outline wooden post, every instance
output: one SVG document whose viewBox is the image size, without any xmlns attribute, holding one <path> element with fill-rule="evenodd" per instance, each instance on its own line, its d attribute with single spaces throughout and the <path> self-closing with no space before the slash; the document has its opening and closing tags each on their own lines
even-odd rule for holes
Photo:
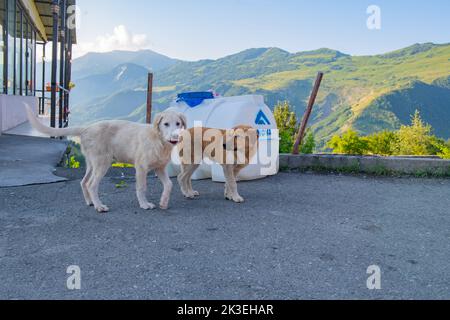
<svg viewBox="0 0 450 320">
<path fill-rule="evenodd" d="M 152 105 L 153 85 L 153 73 L 149 73 L 148 76 L 148 81 L 147 100 L 147 109 L 146 122 L 147 124 L 151 124 L 152 118 Z"/>
<path fill-rule="evenodd" d="M 299 148 L 303 141 L 306 130 L 312 111 L 323 78 L 324 73 L 320 72 L 319 72 L 317 76 L 315 84 L 309 101 L 308 106 L 305 112 L 297 139 L 295 145 L 294 143 L 293 154 L 295 155 L 299 154 Z"/>
</svg>

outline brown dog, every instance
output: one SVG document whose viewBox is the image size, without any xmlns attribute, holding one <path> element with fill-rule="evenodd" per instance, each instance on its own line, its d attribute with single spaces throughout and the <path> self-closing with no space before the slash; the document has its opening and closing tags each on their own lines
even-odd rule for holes
<svg viewBox="0 0 450 320">
<path fill-rule="evenodd" d="M 229 130 L 223 130 L 207 128 L 192 128 L 183 132 L 178 147 L 181 160 L 181 172 L 178 178 L 179 185 L 184 196 L 188 198 L 193 198 L 200 195 L 198 192 L 193 190 L 191 180 L 192 176 L 204 159 L 208 159 L 221 165 L 224 171 L 226 181 L 224 194 L 226 199 L 231 200 L 237 203 L 241 203 L 245 201 L 238 193 L 236 179 L 241 170 L 248 166 L 256 153 L 258 148 L 258 131 L 250 126 L 241 125 Z"/>
</svg>

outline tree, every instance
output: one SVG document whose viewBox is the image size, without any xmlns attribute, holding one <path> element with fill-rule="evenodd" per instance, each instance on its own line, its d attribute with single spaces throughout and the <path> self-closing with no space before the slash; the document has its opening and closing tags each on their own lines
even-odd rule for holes
<svg viewBox="0 0 450 320">
<path fill-rule="evenodd" d="M 293 143 L 292 135 L 287 131 L 281 131 L 280 129 L 279 134 L 280 138 L 280 142 L 279 149 L 280 153 L 291 153 L 293 149 L 294 141 Z"/>
<path fill-rule="evenodd" d="M 357 132 L 350 130 L 345 133 L 341 136 L 334 136 L 327 145 L 334 153 L 358 155 L 371 154 L 386 156 L 397 155 L 395 156 L 403 155 L 422 156 L 437 155 L 442 158 L 446 159 L 450 159 L 450 140 L 446 142 L 432 134 L 433 128 L 421 119 L 420 114 L 417 110 L 411 118 L 411 125 L 408 126 L 404 125 L 396 132 L 390 131 L 383 131 L 364 137 L 359 136 Z"/>
<path fill-rule="evenodd" d="M 376 155 L 387 156 L 392 156 L 395 151 L 395 147 L 397 143 L 397 136 L 395 132 L 385 130 L 381 132 L 373 134 L 367 137 L 368 143 L 368 149 L 369 153 Z"/>
<path fill-rule="evenodd" d="M 296 114 L 288 101 L 284 101 L 282 102 L 278 102 L 274 109 L 274 116 L 276 120 L 279 131 L 280 139 L 280 153 L 291 153 L 293 149 L 294 144 L 296 140 L 299 129 L 299 122 Z M 316 145 L 315 140 L 315 136 L 309 129 L 305 135 L 305 139 L 300 147 L 300 153 L 305 154 L 311 154 L 314 152 Z"/>
<path fill-rule="evenodd" d="M 306 134 L 306 136 L 300 148 L 300 153 L 303 154 L 313 154 L 315 150 L 316 145 L 314 133 L 313 135 L 312 131 L 308 130 Z"/>
<path fill-rule="evenodd" d="M 297 116 L 290 105 L 291 104 L 287 101 L 277 103 L 274 109 L 274 115 L 279 131 L 287 131 L 296 133 L 298 129 L 298 120 Z"/>
<path fill-rule="evenodd" d="M 416 111 L 412 117 L 410 126 L 401 126 L 397 133 L 397 141 L 395 149 L 395 154 L 400 155 L 415 155 L 419 156 L 436 154 L 436 137 L 432 135 L 432 129 L 431 125 L 425 123 L 421 118 L 419 111 Z"/>
<path fill-rule="evenodd" d="M 444 140 L 435 138 L 437 139 L 435 140 L 434 144 L 434 148 L 435 147 L 437 151 L 436 154 L 443 159 L 450 159 L 450 140 L 446 142 Z"/>
<path fill-rule="evenodd" d="M 292 152 L 293 146 L 295 142 L 295 136 L 298 130 L 298 121 L 297 117 L 295 113 L 292 109 L 288 101 L 284 101 L 277 103 L 274 109 L 274 114 L 279 132 L 280 138 L 280 153 L 288 153 Z"/>
<path fill-rule="evenodd" d="M 356 131 L 350 129 L 345 133 L 341 136 L 336 135 L 332 138 L 328 144 L 328 148 L 332 149 L 334 153 L 338 154 L 361 155 L 367 154 L 369 149 L 369 143 L 367 138 L 360 137 Z"/>
<path fill-rule="evenodd" d="M 438 154 L 438 156 L 442 158 L 443 159 L 450 159 L 450 146 L 446 145 L 442 145 L 444 146 L 441 146 L 441 150 Z"/>
</svg>

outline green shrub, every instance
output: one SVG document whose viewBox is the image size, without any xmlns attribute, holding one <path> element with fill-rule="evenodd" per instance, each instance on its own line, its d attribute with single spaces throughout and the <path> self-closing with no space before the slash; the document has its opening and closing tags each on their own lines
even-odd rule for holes
<svg viewBox="0 0 450 320">
<path fill-rule="evenodd" d="M 134 165 L 130 164 L 120 163 L 116 163 L 112 164 L 112 167 L 115 168 L 134 168 Z"/>
<path fill-rule="evenodd" d="M 118 189 L 127 188 L 128 186 L 128 185 L 125 181 L 121 181 L 114 186 Z"/>
<path fill-rule="evenodd" d="M 397 132 L 397 140 L 395 154 L 400 155 L 414 155 L 418 156 L 435 155 L 438 151 L 435 146 L 437 138 L 432 135 L 432 129 L 431 125 L 427 124 L 421 119 L 419 111 L 416 111 L 412 118 L 410 127 L 403 125 Z"/>
<path fill-rule="evenodd" d="M 397 136 L 395 132 L 389 131 L 381 131 L 383 132 L 376 133 L 366 137 L 368 141 L 368 149 L 369 153 L 376 155 L 387 156 L 391 156 L 394 154 L 397 143 Z"/>
<path fill-rule="evenodd" d="M 288 101 L 285 101 L 277 103 L 274 109 L 274 115 L 279 131 L 293 131 L 294 133 L 298 131 L 298 120 L 296 115 Z"/>
<path fill-rule="evenodd" d="M 299 121 L 296 114 L 288 101 L 285 101 L 277 103 L 274 109 L 274 116 L 276 120 L 277 126 L 279 130 L 280 140 L 280 153 L 291 153 L 296 140 L 299 129 Z M 314 151 L 316 146 L 314 134 L 310 131 L 308 131 L 305 136 L 305 138 L 300 148 L 300 153 L 307 154 L 312 154 Z"/>
<path fill-rule="evenodd" d="M 352 130 L 349 130 L 341 136 L 334 136 L 328 143 L 327 147 L 333 150 L 333 153 L 341 154 L 356 155 L 363 155 L 368 153 L 369 147 L 369 143 L 368 138 L 360 137 L 356 131 Z"/>
<path fill-rule="evenodd" d="M 80 162 L 76 160 L 75 156 L 71 156 L 69 162 L 69 168 L 73 169 L 77 169 L 80 168 Z"/>
<path fill-rule="evenodd" d="M 75 142 L 76 141 L 71 141 L 68 148 L 67 152 L 69 161 L 68 166 L 70 169 L 70 160 L 71 162 L 73 157 L 73 164 L 79 163 L 77 168 L 78 168 L 83 166 L 84 168 L 85 164 L 85 159 L 82 153 L 81 152 L 81 148 L 80 144 Z"/>
<path fill-rule="evenodd" d="M 442 140 L 437 139 L 435 143 L 435 147 L 438 151 L 437 150 L 437 155 L 443 159 L 450 159 L 450 142 L 446 142 Z"/>
<path fill-rule="evenodd" d="M 315 138 L 314 134 L 311 131 L 307 131 L 306 136 L 300 148 L 300 153 L 303 154 L 313 154 L 315 150 L 316 146 Z"/>
<path fill-rule="evenodd" d="M 291 153 L 293 149 L 294 142 L 293 141 L 292 136 L 289 132 L 285 131 L 280 131 L 280 144 L 279 149 L 280 147 L 280 153 Z"/>
<path fill-rule="evenodd" d="M 363 155 L 369 154 L 385 156 L 399 155 L 418 156 L 426 156 L 437 155 L 442 158 L 446 159 L 450 159 L 450 141 L 446 142 L 432 134 L 433 130 L 431 126 L 422 120 L 417 110 L 411 119 L 411 125 L 408 126 L 404 125 L 397 131 L 382 131 L 362 138 L 355 130 L 349 130 L 341 136 L 334 136 L 327 145 L 334 153 L 342 154 Z"/>
</svg>

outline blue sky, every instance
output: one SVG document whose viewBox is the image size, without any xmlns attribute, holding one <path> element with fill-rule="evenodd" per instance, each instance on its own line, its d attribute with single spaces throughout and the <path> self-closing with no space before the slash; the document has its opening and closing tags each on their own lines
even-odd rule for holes
<svg viewBox="0 0 450 320">
<path fill-rule="evenodd" d="M 443 43 L 450 42 L 450 1 L 446 0 L 411 1 L 403 0 L 320 0 L 313 1 L 299 0 L 175 0 L 78 0 L 81 22 L 78 34 L 77 57 L 89 51 L 108 51 L 116 49 L 125 49 L 130 50 L 149 49 L 172 57 L 187 60 L 195 60 L 207 58 L 218 58 L 253 47 L 278 47 L 293 52 L 315 49 L 325 47 L 356 55 L 363 55 L 383 53 L 421 42 L 430 42 Z M 366 23 L 369 16 L 366 12 L 369 5 L 378 5 L 381 10 L 381 30 L 368 30 Z"/>
</svg>

